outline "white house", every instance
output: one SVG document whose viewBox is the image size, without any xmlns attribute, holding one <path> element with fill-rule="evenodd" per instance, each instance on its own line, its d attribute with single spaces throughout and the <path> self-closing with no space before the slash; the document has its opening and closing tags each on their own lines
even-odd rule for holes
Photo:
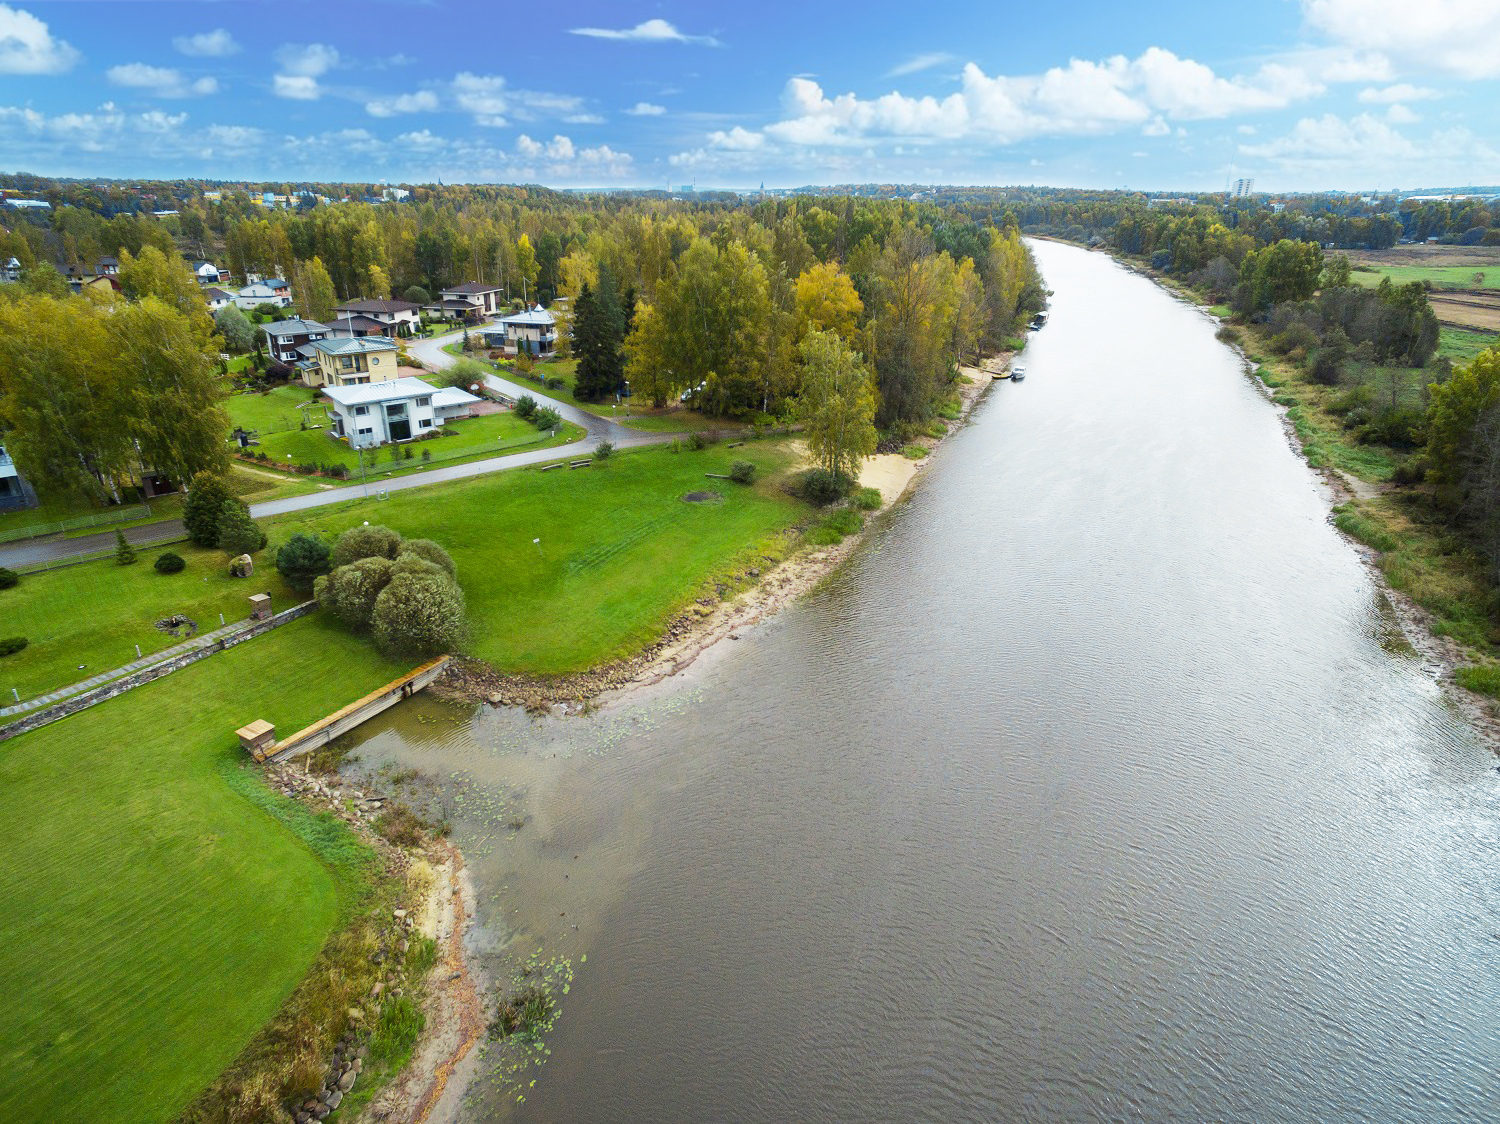
<svg viewBox="0 0 1500 1124">
<path fill-rule="evenodd" d="M 232 294 L 215 286 L 207 286 L 202 291 L 211 314 L 234 303 L 234 298 Z"/>
<path fill-rule="evenodd" d="M 329 399 L 333 435 L 347 440 L 351 448 L 368 448 L 387 442 L 400 442 L 419 437 L 442 425 L 446 419 L 468 409 L 478 399 L 464 391 L 450 388 L 439 390 L 417 378 L 404 377 L 383 382 L 324 387 L 323 394 Z"/>
<path fill-rule="evenodd" d="M 428 311 L 445 318 L 478 321 L 499 311 L 503 303 L 505 290 L 503 286 L 480 282 L 465 282 L 442 290 L 437 301 L 424 307 Z"/>
<path fill-rule="evenodd" d="M 383 334 L 404 337 L 419 331 L 421 306 L 411 302 L 387 299 L 362 299 L 347 302 L 336 307 L 336 311 L 341 318 L 366 317 L 387 326 Z"/>
<path fill-rule="evenodd" d="M 234 298 L 234 303 L 243 310 L 253 310 L 262 304 L 270 304 L 280 307 L 290 306 L 292 302 L 289 285 L 283 280 L 274 278 L 253 282 L 238 290 Z"/>
<path fill-rule="evenodd" d="M 207 261 L 199 260 L 192 263 L 192 267 L 195 277 L 201 285 L 217 285 L 228 282 L 229 274 L 212 263 Z"/>
<path fill-rule="evenodd" d="M 499 330 L 487 330 L 485 334 L 487 342 L 515 353 L 524 350 L 535 358 L 547 358 L 555 355 L 557 336 L 555 316 L 537 304 L 531 309 L 501 318 L 498 322 Z"/>
<path fill-rule="evenodd" d="M 0 282 L 8 282 L 12 283 L 19 282 L 21 278 L 22 267 L 18 258 L 12 256 L 7 261 L 0 265 Z"/>
</svg>

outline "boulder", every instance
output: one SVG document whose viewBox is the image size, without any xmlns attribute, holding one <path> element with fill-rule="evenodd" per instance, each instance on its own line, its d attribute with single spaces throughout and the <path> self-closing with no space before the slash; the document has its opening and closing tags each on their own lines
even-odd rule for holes
<svg viewBox="0 0 1500 1124">
<path fill-rule="evenodd" d="M 250 555 L 242 554 L 231 561 L 229 565 L 229 572 L 230 576 L 238 578 L 250 577 L 253 573 L 253 562 Z"/>
<path fill-rule="evenodd" d="M 330 1109 L 336 1109 L 343 1099 L 344 1094 L 342 1090 L 335 1089 L 331 1095 L 327 1103 Z"/>
<path fill-rule="evenodd" d="M 340 1078 L 338 1084 L 338 1089 L 343 1092 L 348 1092 L 353 1086 L 358 1074 L 356 1070 L 351 1067 Z"/>
</svg>

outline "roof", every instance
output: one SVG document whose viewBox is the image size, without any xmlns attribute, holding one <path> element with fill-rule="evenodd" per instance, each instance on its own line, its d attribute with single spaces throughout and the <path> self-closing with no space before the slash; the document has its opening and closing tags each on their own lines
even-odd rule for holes
<svg viewBox="0 0 1500 1124">
<path fill-rule="evenodd" d="M 480 401 L 481 399 L 467 391 L 454 387 L 437 389 L 433 391 L 433 407 L 444 408 L 467 404 Z"/>
<path fill-rule="evenodd" d="M 355 300 L 338 305 L 336 311 L 400 313 L 419 311 L 421 306 L 415 303 L 389 299 L 378 299 L 372 298 Z"/>
<path fill-rule="evenodd" d="M 441 289 L 441 293 L 465 293 L 474 294 L 502 290 L 503 285 L 486 283 L 477 282 L 466 282 Z"/>
<path fill-rule="evenodd" d="M 413 377 L 404 377 L 383 382 L 322 388 L 324 395 L 342 407 L 435 395 L 436 391 L 430 384 Z"/>
<path fill-rule="evenodd" d="M 454 299 L 450 299 L 436 302 L 423 307 L 432 308 L 459 309 L 468 311 L 472 311 L 477 307 L 466 301 Z"/>
<path fill-rule="evenodd" d="M 223 299 L 227 300 L 232 299 L 232 295 L 224 290 L 214 286 L 204 287 L 202 291 L 205 297 L 211 300 Z"/>
<path fill-rule="evenodd" d="M 332 355 L 348 355 L 381 351 L 396 351 L 396 345 L 394 341 L 382 336 L 371 337 L 335 337 L 312 341 L 311 346 L 317 351 Z"/>
<path fill-rule="evenodd" d="M 353 315 L 337 318 L 329 326 L 335 331 L 343 330 L 348 331 L 360 330 L 382 333 L 390 327 L 387 323 L 371 317 L 362 315 Z"/>
<path fill-rule="evenodd" d="M 257 283 L 275 287 L 287 287 L 287 282 L 278 278 L 268 278 Z"/>
<path fill-rule="evenodd" d="M 506 325 L 529 326 L 551 326 L 555 324 L 555 319 L 551 313 L 543 309 L 537 307 L 526 311 L 500 318 L 500 323 Z"/>
<path fill-rule="evenodd" d="M 291 318 L 286 320 L 263 325 L 261 329 L 269 335 L 297 335 L 329 332 L 329 328 L 321 323 L 301 318 Z"/>
</svg>

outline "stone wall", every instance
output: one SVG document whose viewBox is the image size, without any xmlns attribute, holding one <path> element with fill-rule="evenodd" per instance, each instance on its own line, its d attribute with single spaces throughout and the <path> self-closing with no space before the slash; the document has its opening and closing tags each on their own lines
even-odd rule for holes
<svg viewBox="0 0 1500 1124">
<path fill-rule="evenodd" d="M 282 625 L 312 612 L 318 607 L 318 602 L 310 600 L 260 621 L 254 622 L 203 647 L 141 670 L 28 715 L 0 728 L 0 741 L 31 731 L 110 699 L 270 631 Z"/>
</svg>

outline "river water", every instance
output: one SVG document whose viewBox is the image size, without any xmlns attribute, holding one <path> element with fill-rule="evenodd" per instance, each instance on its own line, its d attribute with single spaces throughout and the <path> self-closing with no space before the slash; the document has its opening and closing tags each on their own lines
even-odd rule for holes
<svg viewBox="0 0 1500 1124">
<path fill-rule="evenodd" d="M 1500 846 L 1495 763 L 1393 632 L 1382 598 L 1351 548 L 1327 525 L 1327 494 L 1289 447 L 1275 412 L 1202 315 L 1100 255 L 1043 242 L 1034 248 L 1054 294 L 1050 325 L 1031 339 L 1024 384 L 997 384 L 850 565 L 816 595 L 710 655 L 684 677 L 594 717 L 547 720 L 416 699 L 362 732 L 365 767 L 419 767 L 435 778 L 480 890 L 480 942 L 496 970 L 536 949 L 575 968 L 543 1067 L 520 1070 L 492 1050 L 463 1113 L 470 1120 L 1458 1120 L 1500 1115 Z"/>
</svg>

